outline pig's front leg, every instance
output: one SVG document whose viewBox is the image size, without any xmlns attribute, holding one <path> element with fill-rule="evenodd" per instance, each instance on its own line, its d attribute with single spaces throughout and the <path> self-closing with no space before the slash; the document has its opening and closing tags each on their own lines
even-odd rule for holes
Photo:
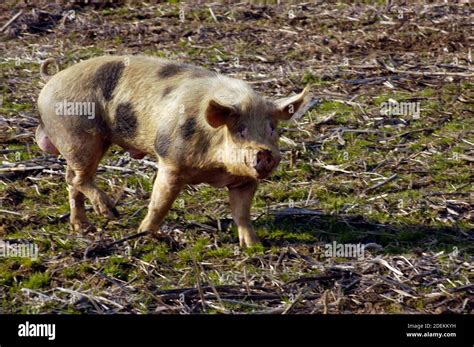
<svg viewBox="0 0 474 347">
<path fill-rule="evenodd" d="M 139 227 L 139 231 L 149 231 L 154 232 L 158 231 L 161 223 L 184 185 L 180 181 L 176 172 L 164 165 L 159 167 L 158 173 L 156 179 L 155 179 L 147 214 Z"/>
<path fill-rule="evenodd" d="M 252 200 L 258 185 L 256 181 L 251 181 L 243 185 L 229 189 L 230 203 L 233 219 L 237 226 L 238 230 L 240 245 L 242 247 L 249 247 L 259 243 L 259 240 L 251 224 L 251 219 L 250 212 Z"/>
</svg>

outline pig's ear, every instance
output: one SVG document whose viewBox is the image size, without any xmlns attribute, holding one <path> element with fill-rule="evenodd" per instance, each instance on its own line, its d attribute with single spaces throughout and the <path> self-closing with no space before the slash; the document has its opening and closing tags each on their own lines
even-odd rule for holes
<svg viewBox="0 0 474 347">
<path fill-rule="evenodd" d="M 275 101 L 276 109 L 274 113 L 274 118 L 281 120 L 288 120 L 292 118 L 298 118 L 302 116 L 310 107 L 310 102 L 312 98 L 309 92 L 309 87 L 306 87 L 301 93 L 296 95 L 280 99 Z"/>
<path fill-rule="evenodd" d="M 232 106 L 224 105 L 214 100 L 210 100 L 206 110 L 205 115 L 207 121 L 214 129 L 226 124 L 229 124 L 235 115 L 235 108 Z"/>
</svg>

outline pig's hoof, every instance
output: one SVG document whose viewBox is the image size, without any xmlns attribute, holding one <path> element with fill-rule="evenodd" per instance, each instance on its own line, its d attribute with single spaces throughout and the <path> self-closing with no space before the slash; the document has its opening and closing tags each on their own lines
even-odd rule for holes
<svg viewBox="0 0 474 347">
<path fill-rule="evenodd" d="M 261 245 L 261 243 L 257 236 L 253 237 L 245 238 L 240 239 L 240 247 L 243 248 L 247 248 L 259 245 Z"/>
<path fill-rule="evenodd" d="M 93 225 L 88 221 L 74 221 L 76 222 L 71 222 L 71 227 L 74 232 L 83 233 L 88 233 L 95 232 L 96 230 L 95 226 Z"/>
<path fill-rule="evenodd" d="M 111 201 L 99 201 L 99 202 L 93 205 L 94 209 L 96 213 L 101 215 L 108 219 L 114 219 L 119 217 L 120 215 L 118 211 L 115 207 Z"/>
<path fill-rule="evenodd" d="M 159 231 L 159 225 L 156 225 L 149 223 L 145 220 L 143 220 L 138 229 L 138 232 L 147 232 L 151 234 L 155 234 L 159 235 L 164 234 Z"/>
</svg>

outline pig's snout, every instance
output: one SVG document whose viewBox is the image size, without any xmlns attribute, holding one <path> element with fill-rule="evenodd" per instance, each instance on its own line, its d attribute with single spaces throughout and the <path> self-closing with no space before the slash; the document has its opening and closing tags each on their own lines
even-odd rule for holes
<svg viewBox="0 0 474 347">
<path fill-rule="evenodd" d="M 258 178 L 265 178 L 276 168 L 279 163 L 281 159 L 280 155 L 274 154 L 269 150 L 261 150 L 257 152 L 256 159 L 254 163 L 254 168 L 258 174 Z"/>
</svg>

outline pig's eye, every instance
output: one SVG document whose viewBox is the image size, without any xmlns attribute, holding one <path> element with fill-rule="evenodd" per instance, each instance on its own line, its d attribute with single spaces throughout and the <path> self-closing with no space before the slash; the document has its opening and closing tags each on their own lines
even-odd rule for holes
<svg viewBox="0 0 474 347">
<path fill-rule="evenodd" d="M 237 133 L 236 133 L 238 138 L 245 139 L 247 136 L 248 131 L 246 126 L 243 124 L 241 124 L 237 129 Z"/>
<path fill-rule="evenodd" d="M 276 134 L 276 130 L 275 126 L 273 122 L 269 122 L 267 126 L 267 131 L 270 137 L 272 137 Z"/>
</svg>

